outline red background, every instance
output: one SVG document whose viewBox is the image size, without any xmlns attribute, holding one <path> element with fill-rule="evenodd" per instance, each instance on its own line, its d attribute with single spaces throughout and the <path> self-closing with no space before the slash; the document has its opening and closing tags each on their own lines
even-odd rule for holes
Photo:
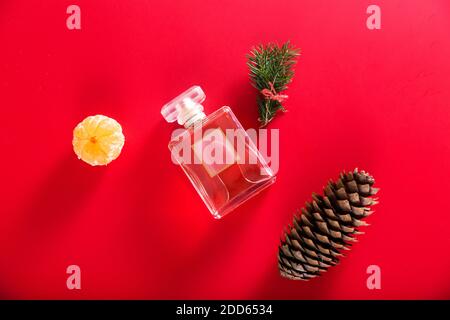
<svg viewBox="0 0 450 320">
<path fill-rule="evenodd" d="M 75 1 L 1 0 L 0 5 L 0 169 L 0 298 L 176 298 L 375 299 L 450 298 L 449 222 L 450 146 L 449 88 L 450 80 L 450 5 L 448 1 L 315 1 L 193 1 Z M 249 85 L 245 55 L 253 45 L 270 41 L 284 42 L 289 39 L 303 50 L 286 104 L 289 112 L 276 118 L 268 128 L 280 128 L 280 167 L 277 183 L 220 221 L 214 220 L 181 170 L 171 163 L 167 145 L 171 131 L 177 126 L 165 123 L 159 112 L 163 104 L 194 83 L 202 86 L 208 96 L 204 106 L 208 112 L 229 104 L 246 128 L 258 127 L 254 89 Z M 376 177 L 380 201 L 365 233 L 342 263 L 320 278 L 305 283 L 280 279 L 277 270 L 277 248 L 283 227 L 291 221 L 292 213 L 343 169 L 365 168 Z M 120 157 L 107 167 L 91 167 L 77 159 L 71 147 L 72 130 L 85 116 L 102 113 L 120 121 L 127 141 Z M 81 7 L 82 30 L 69 31 L 66 27 L 66 6 L 75 3 Z M 66 267 L 72 263 L 81 266 L 82 290 L 66 289 Z M 371 4 L 381 6 L 382 30 L 366 29 L 366 7 Z M 366 268 L 373 263 L 382 267 L 382 290 L 368 290 Z"/>
</svg>

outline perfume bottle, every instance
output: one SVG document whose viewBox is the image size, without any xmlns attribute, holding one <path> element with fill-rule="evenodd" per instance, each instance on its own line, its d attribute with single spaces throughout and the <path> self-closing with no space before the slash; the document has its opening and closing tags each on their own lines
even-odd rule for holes
<svg viewBox="0 0 450 320">
<path fill-rule="evenodd" d="M 161 109 L 161 113 L 167 122 L 177 122 L 185 128 L 174 130 L 169 146 L 173 161 L 180 165 L 212 214 L 217 219 L 221 218 L 238 206 L 268 186 L 275 182 L 275 175 L 229 107 L 225 106 L 206 116 L 201 103 L 207 98 L 200 86 L 194 86 L 189 89 L 168 103 Z"/>
</svg>

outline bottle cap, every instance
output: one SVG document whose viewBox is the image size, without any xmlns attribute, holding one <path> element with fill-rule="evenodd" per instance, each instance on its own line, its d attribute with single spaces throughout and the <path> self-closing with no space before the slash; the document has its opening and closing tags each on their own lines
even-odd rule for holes
<svg viewBox="0 0 450 320">
<path fill-rule="evenodd" d="M 205 100 L 206 96 L 200 86 L 193 86 L 163 106 L 160 112 L 167 122 L 171 123 L 177 120 L 180 125 L 184 125 L 191 124 L 195 120 L 201 119 L 205 117 L 201 103 Z"/>
</svg>

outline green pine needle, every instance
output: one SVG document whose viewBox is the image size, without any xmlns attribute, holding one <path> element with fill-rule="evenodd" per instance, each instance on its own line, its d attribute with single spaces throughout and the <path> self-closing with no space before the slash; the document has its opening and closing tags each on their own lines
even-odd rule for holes
<svg viewBox="0 0 450 320">
<path fill-rule="evenodd" d="M 296 58 L 300 55 L 300 50 L 293 47 L 289 41 L 281 46 L 271 43 L 264 45 L 259 45 L 251 50 L 250 54 L 247 55 L 247 63 L 250 72 L 249 75 L 253 86 L 260 92 L 265 89 L 270 89 L 271 82 L 277 94 L 287 89 L 289 84 L 294 76 L 294 72 L 293 68 L 296 62 Z M 275 117 L 276 113 L 280 110 L 284 112 L 286 111 L 281 102 L 267 98 L 260 93 L 257 100 L 259 112 L 259 119 L 262 127 L 266 125 Z"/>
</svg>

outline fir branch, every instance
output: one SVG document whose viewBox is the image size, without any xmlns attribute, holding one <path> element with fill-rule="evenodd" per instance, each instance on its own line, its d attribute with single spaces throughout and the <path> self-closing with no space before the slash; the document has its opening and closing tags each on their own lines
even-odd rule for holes
<svg viewBox="0 0 450 320">
<path fill-rule="evenodd" d="M 247 56 L 247 64 L 249 68 L 249 74 L 252 84 L 260 93 L 257 100 L 259 112 L 259 120 L 262 126 L 264 126 L 273 119 L 275 115 L 279 110 L 286 111 L 282 104 L 282 100 L 288 96 L 281 97 L 280 93 L 288 88 L 288 84 L 291 83 L 294 73 L 293 68 L 296 62 L 296 58 L 300 55 L 300 50 L 293 47 L 289 41 L 281 46 L 271 43 L 264 45 L 259 45 L 253 48 Z"/>
</svg>

